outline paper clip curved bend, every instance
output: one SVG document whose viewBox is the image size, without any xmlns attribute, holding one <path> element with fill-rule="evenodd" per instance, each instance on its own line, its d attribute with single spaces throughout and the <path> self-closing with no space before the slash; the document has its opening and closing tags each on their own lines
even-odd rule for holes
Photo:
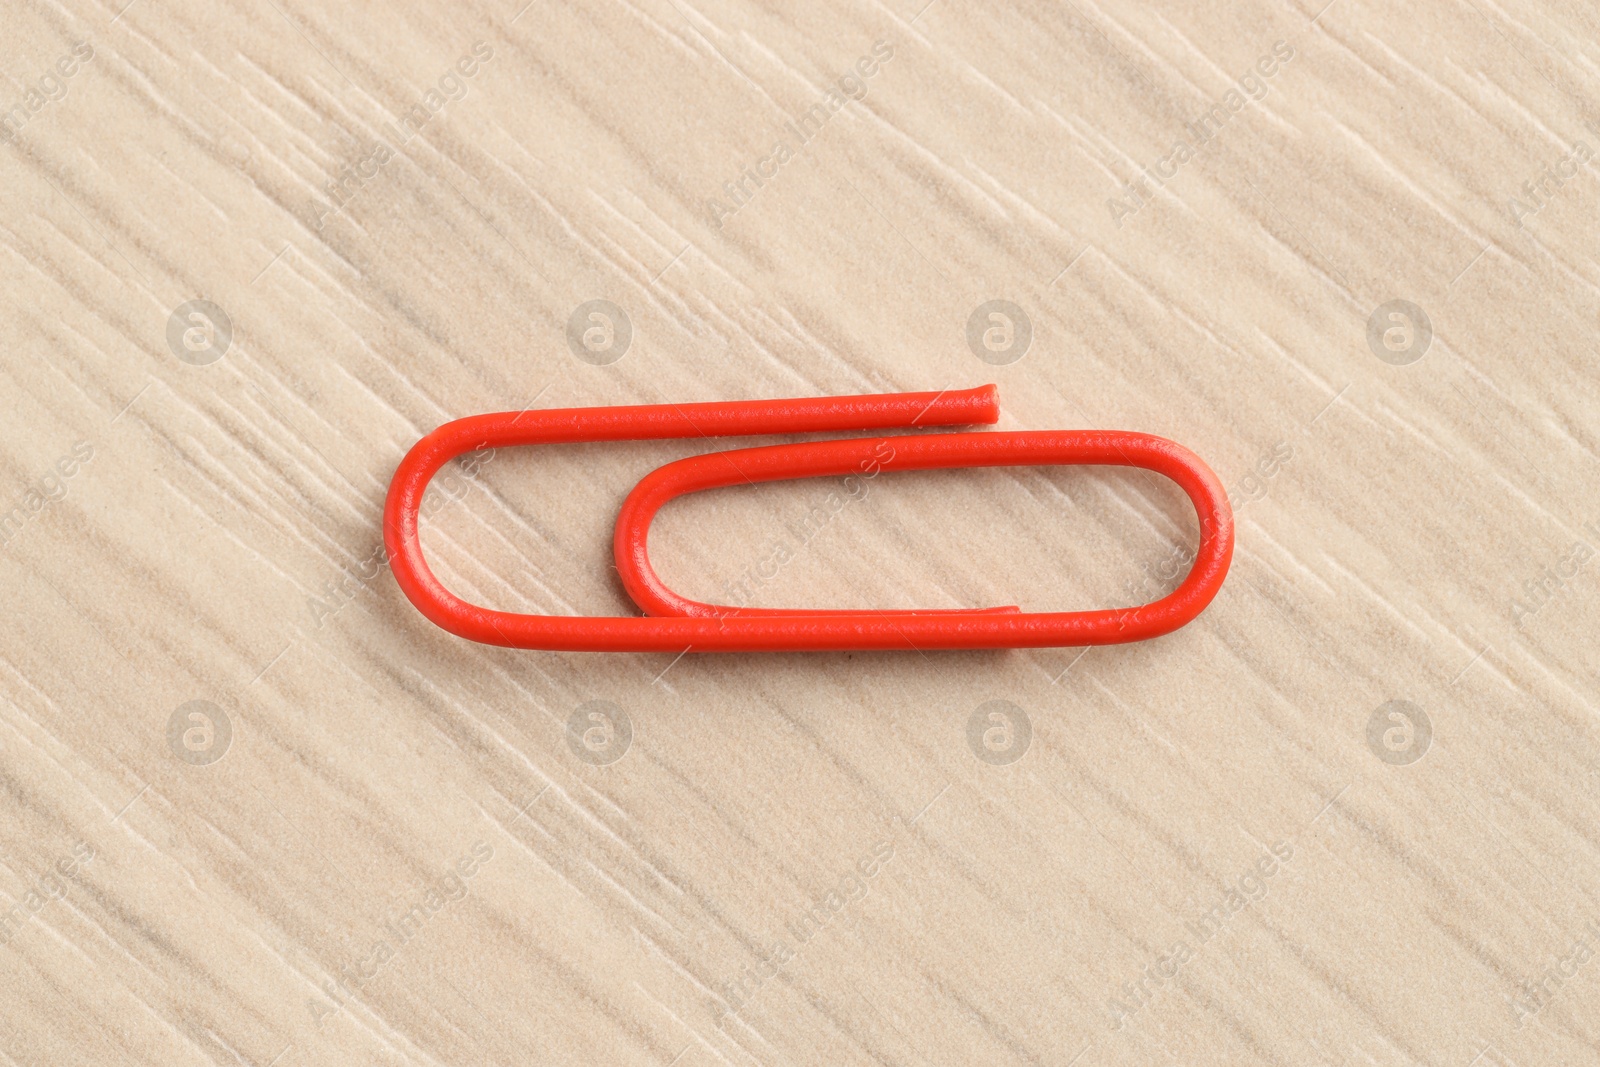
<svg viewBox="0 0 1600 1067">
<path fill-rule="evenodd" d="M 447 460 L 473 450 L 524 445 L 985 424 L 998 421 L 997 391 L 993 385 L 968 390 L 820 398 L 544 410 L 477 415 L 442 425 L 419 441 L 398 466 L 385 503 L 384 536 L 392 570 L 405 596 L 431 621 L 455 635 L 492 645 L 567 651 L 668 652 L 988 649 L 1109 644 L 1140 640 L 1171 632 L 1196 617 L 1218 593 L 1231 561 L 1234 531 L 1225 491 L 1211 470 L 1192 452 L 1161 437 L 1122 431 L 1038 431 L 873 437 L 763 446 L 705 454 L 661 466 L 636 484 L 620 512 L 613 545 L 623 585 L 648 617 L 550 616 L 497 611 L 459 599 L 437 580 L 420 551 L 418 512 L 427 483 Z M 1173 593 L 1141 607 L 1027 614 L 1014 607 L 885 611 L 732 608 L 688 600 L 666 589 L 647 559 L 649 524 L 661 506 L 679 495 L 718 487 L 794 478 L 861 474 L 874 465 L 881 471 L 1057 464 L 1115 465 L 1145 468 L 1174 480 L 1192 500 L 1199 518 L 1200 540 L 1190 572 Z"/>
</svg>

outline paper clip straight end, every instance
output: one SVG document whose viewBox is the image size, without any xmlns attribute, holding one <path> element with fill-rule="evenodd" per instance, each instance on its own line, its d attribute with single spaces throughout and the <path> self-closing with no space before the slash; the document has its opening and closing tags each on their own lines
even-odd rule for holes
<svg viewBox="0 0 1600 1067">
<path fill-rule="evenodd" d="M 992 425 L 998 423 L 1000 414 L 998 387 L 995 383 L 966 389 L 945 390 L 933 395 L 927 406 L 905 425 L 911 426 Z"/>
</svg>

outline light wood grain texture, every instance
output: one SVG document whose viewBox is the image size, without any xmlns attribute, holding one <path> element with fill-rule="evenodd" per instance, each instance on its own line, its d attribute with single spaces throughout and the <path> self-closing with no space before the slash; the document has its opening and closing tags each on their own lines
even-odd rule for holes
<svg viewBox="0 0 1600 1067">
<path fill-rule="evenodd" d="M 842 3 L 198 0 L 14 1 L 0 15 L 0 273 L 0 596 L 0 1064 L 1145 1064 L 1506 1065 L 1600 1063 L 1599 405 L 1594 342 L 1600 303 L 1600 17 L 1588 3 Z M 1233 573 L 1208 613 L 1176 635 L 1134 646 L 1007 653 L 705 656 L 547 654 L 473 646 L 427 624 L 382 567 L 379 507 L 399 456 L 439 422 L 486 410 L 955 388 L 998 382 L 1007 429 L 1111 427 L 1168 435 L 1205 456 L 1230 489 L 1240 527 Z M 1195 522 L 1176 488 L 1136 472 L 1050 469 L 933 473 L 716 491 L 669 506 L 653 541 L 662 575 L 686 594 L 776 606 L 1121 606 L 1174 586 Z M 440 576 L 463 595 L 512 610 L 630 612 L 610 564 L 611 519 L 637 477 L 705 442 L 505 451 L 443 476 L 425 536 Z M 620 360 L 568 343 L 569 319 L 590 300 L 611 301 L 632 331 Z M 1016 314 L 969 343 L 969 317 L 991 300 L 1014 303 L 1032 332 L 1020 359 L 992 363 Z M 617 315 L 577 324 L 602 349 Z"/>
</svg>

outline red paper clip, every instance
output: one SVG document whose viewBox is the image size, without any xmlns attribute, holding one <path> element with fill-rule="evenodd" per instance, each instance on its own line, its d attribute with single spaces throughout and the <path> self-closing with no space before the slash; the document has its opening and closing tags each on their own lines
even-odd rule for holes
<svg viewBox="0 0 1600 1067">
<path fill-rule="evenodd" d="M 449 422 L 423 437 L 402 460 L 389 487 L 384 516 L 385 541 L 392 570 L 403 592 L 428 619 L 457 636 L 493 645 L 567 651 L 664 652 L 983 649 L 1113 644 L 1167 634 L 1195 618 L 1219 591 L 1231 561 L 1234 524 L 1224 489 L 1209 468 L 1192 452 L 1161 437 L 1122 431 L 1040 431 L 872 437 L 765 446 L 710 453 L 667 464 L 641 479 L 623 505 L 615 532 L 615 560 L 625 588 L 649 617 L 550 616 L 497 611 L 460 600 L 436 579 L 419 548 L 418 514 L 425 489 L 438 468 L 456 455 L 487 448 L 580 442 L 753 435 L 995 423 L 998 419 L 997 389 L 991 385 L 969 390 L 818 398 L 562 409 L 485 414 Z M 872 611 L 732 608 L 691 601 L 665 588 L 647 559 L 648 525 L 663 504 L 681 494 L 725 486 L 795 478 L 961 467 L 1056 465 L 1060 464 L 1127 466 L 1148 469 L 1176 481 L 1196 506 L 1201 536 L 1191 571 L 1174 592 L 1152 603 L 1130 608 L 1028 614 L 1013 606 L 955 610 Z"/>
</svg>

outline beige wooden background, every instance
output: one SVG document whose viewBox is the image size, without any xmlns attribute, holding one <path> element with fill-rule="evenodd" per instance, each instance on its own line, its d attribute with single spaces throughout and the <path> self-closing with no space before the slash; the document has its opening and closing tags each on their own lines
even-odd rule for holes
<svg viewBox="0 0 1600 1067">
<path fill-rule="evenodd" d="M 3 1064 L 1434 1064 L 1600 1064 L 1600 746 L 1596 743 L 1600 410 L 1596 368 L 1600 16 L 1585 2 L 858 3 L 194 0 L 9 0 L 0 16 L 0 372 L 0 1044 Z M 1200 621 L 1144 645 L 1006 653 L 711 656 L 545 654 L 476 647 L 432 627 L 401 597 L 379 554 L 381 497 L 403 450 L 443 420 L 488 410 L 950 388 L 994 381 L 1010 428 L 1120 427 L 1172 436 L 1206 457 L 1233 492 L 1240 539 L 1228 585 Z M 691 596 L 810 606 L 1117 606 L 1170 589 L 1195 530 L 1184 499 L 1151 475 L 1060 469 L 924 474 L 715 492 L 671 506 L 654 541 L 663 574 Z M 684 442 L 499 453 L 445 475 L 426 530 L 439 573 L 462 594 L 510 609 L 602 614 L 631 610 L 609 566 L 609 527 L 625 490 L 649 468 L 706 447 Z"/>
</svg>

